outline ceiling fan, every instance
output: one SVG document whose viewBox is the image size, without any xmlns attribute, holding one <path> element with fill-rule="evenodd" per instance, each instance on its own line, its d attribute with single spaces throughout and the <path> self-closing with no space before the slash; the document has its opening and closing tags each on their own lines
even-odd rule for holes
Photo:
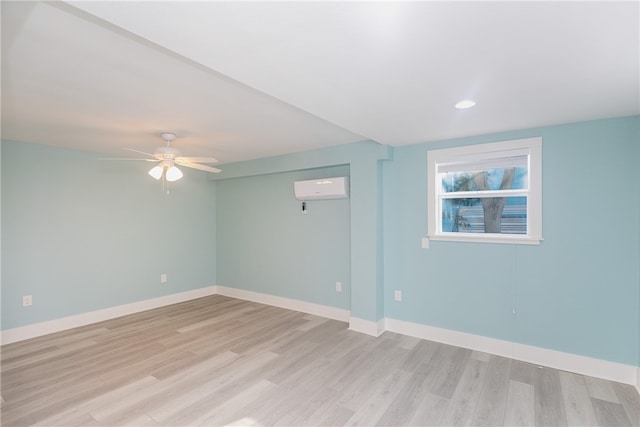
<svg viewBox="0 0 640 427">
<path fill-rule="evenodd" d="M 148 171 L 149 175 L 158 180 L 162 179 L 171 182 L 179 180 L 183 177 L 183 172 L 175 165 L 178 165 L 205 171 L 215 173 L 221 172 L 221 170 L 205 164 L 217 163 L 217 159 L 210 157 L 182 157 L 180 150 L 170 146 L 171 142 L 176 139 L 176 135 L 172 133 L 166 132 L 159 135 L 165 141 L 166 145 L 157 148 L 153 154 L 127 148 L 126 150 L 150 157 L 146 159 L 130 159 L 133 160 L 140 160 L 154 162 L 158 164 Z"/>
</svg>

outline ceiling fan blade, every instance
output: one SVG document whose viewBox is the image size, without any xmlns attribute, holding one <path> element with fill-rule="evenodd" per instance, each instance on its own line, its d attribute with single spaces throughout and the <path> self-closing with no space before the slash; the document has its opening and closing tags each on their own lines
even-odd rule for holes
<svg viewBox="0 0 640 427">
<path fill-rule="evenodd" d="M 196 163 L 182 161 L 180 162 L 175 162 L 179 164 L 179 165 L 187 167 L 205 171 L 215 173 L 220 173 L 221 171 L 220 169 Z"/>
<path fill-rule="evenodd" d="M 154 154 L 148 153 L 133 149 L 127 148 L 123 148 L 126 150 L 137 153 L 142 154 L 149 157 L 154 158 L 155 158 Z"/>
<path fill-rule="evenodd" d="M 218 162 L 215 158 L 211 157 L 176 157 L 176 161 L 178 162 L 183 161 L 197 163 L 218 163 Z"/>
<path fill-rule="evenodd" d="M 140 161 L 155 162 L 159 162 L 159 160 L 155 159 L 132 158 L 127 158 L 118 157 L 114 158 L 100 158 L 100 160 L 104 160 L 125 161 Z"/>
</svg>

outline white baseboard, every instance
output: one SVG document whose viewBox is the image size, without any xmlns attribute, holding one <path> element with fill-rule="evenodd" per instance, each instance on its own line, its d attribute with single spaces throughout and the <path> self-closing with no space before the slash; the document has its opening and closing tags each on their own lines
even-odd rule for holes
<svg viewBox="0 0 640 427">
<path fill-rule="evenodd" d="M 538 365 L 628 384 L 636 387 L 640 394 L 640 367 L 639 367 L 568 353 L 471 334 L 419 324 L 386 318 L 384 324 L 387 331 L 484 352 L 527 362 Z"/>
<path fill-rule="evenodd" d="M 456 331 L 387 318 L 376 321 L 370 321 L 351 316 L 348 310 L 233 288 L 221 286 L 212 286 L 137 302 L 67 317 L 7 330 L 0 332 L 0 344 L 7 344 L 106 320 L 210 295 L 217 294 L 298 311 L 349 323 L 349 329 L 358 332 L 377 337 L 386 330 L 392 332 L 511 358 L 531 363 L 632 385 L 640 392 L 640 367 L 623 364 L 522 344 Z"/>
<path fill-rule="evenodd" d="M 206 296 L 217 294 L 298 311 L 345 322 L 349 321 L 350 311 L 302 301 L 249 291 L 221 286 L 210 286 L 193 290 L 113 307 L 38 323 L 12 329 L 0 331 L 0 341 L 2 345 L 37 337 L 127 315 Z"/>
<path fill-rule="evenodd" d="M 229 287 L 221 286 L 215 286 L 215 293 L 221 295 L 288 309 L 302 312 L 344 322 L 348 322 L 350 317 L 350 312 L 347 310 L 308 302 L 282 297 Z"/>
<path fill-rule="evenodd" d="M 376 337 L 380 336 L 385 330 L 384 325 L 384 318 L 377 322 L 369 321 L 355 317 L 350 317 L 349 322 L 349 329 L 356 332 L 362 333 Z"/>
<path fill-rule="evenodd" d="M 160 307 L 206 296 L 211 295 L 215 292 L 215 286 L 211 286 L 164 296 L 122 305 L 85 313 L 33 324 L 8 330 L 0 331 L 0 342 L 2 345 L 24 340 L 44 335 L 119 317 Z"/>
</svg>

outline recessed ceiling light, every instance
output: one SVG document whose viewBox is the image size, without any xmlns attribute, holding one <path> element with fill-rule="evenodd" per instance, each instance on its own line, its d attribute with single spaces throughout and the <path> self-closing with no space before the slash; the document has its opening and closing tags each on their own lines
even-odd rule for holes
<svg viewBox="0 0 640 427">
<path fill-rule="evenodd" d="M 455 108 L 460 109 L 467 109 L 472 107 L 476 104 L 475 101 L 469 100 L 463 100 L 455 104 Z"/>
</svg>

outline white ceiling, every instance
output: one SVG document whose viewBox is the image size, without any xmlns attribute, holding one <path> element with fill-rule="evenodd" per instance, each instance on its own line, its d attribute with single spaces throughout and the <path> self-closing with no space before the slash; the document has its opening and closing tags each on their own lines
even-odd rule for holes
<svg viewBox="0 0 640 427">
<path fill-rule="evenodd" d="M 211 155 L 226 163 L 366 140 L 392 145 L 412 144 L 478 134 L 602 118 L 640 114 L 640 2 L 616 2 L 216 2 L 2 2 L 2 138 L 125 155 L 122 146 L 149 152 L 162 143 L 158 133 L 169 130 L 179 135 L 175 145 L 190 156 Z M 452 105 L 464 98 L 473 98 L 478 104 L 470 110 L 455 110 Z"/>
</svg>

